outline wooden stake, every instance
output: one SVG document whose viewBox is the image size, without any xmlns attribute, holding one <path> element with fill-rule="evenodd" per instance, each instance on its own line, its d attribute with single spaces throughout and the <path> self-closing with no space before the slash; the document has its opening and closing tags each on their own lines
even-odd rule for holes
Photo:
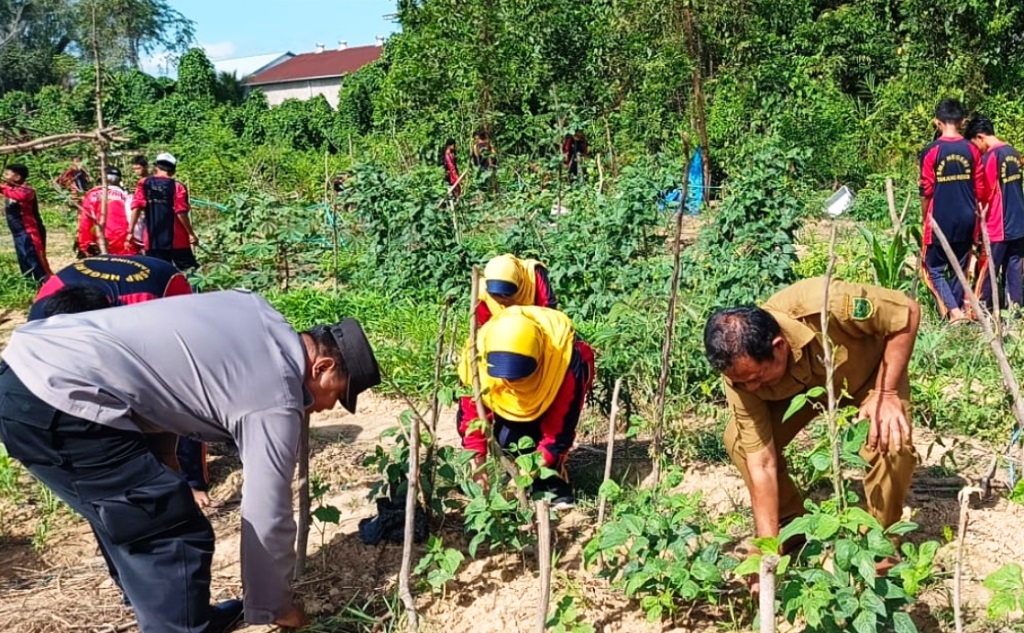
<svg viewBox="0 0 1024 633">
<path fill-rule="evenodd" d="M 483 427 L 488 440 L 488 448 L 496 458 L 504 470 L 514 480 L 518 473 L 516 467 L 505 455 L 494 436 L 492 427 L 488 422 L 482 399 L 482 392 L 479 371 L 479 360 L 477 350 L 477 335 L 478 325 L 476 313 L 479 300 L 480 271 L 478 266 L 473 266 L 471 281 L 470 324 L 469 329 L 472 381 L 476 408 L 479 422 Z M 517 497 L 522 510 L 526 511 L 529 507 L 525 491 L 516 485 Z"/>
<path fill-rule="evenodd" d="M 669 377 L 670 363 L 679 281 L 681 250 L 681 239 L 683 218 L 688 191 L 690 156 L 688 138 L 684 138 L 684 152 L 686 156 L 681 191 L 682 203 L 676 215 L 673 240 L 674 248 L 670 295 L 667 312 L 665 332 L 661 360 L 661 370 L 656 398 L 656 413 L 654 433 L 651 450 L 653 463 L 651 480 L 656 487 L 660 477 L 663 427 L 666 402 L 666 394 Z"/>
<path fill-rule="evenodd" d="M 775 555 L 766 555 L 762 557 L 759 573 L 759 607 L 760 633 L 775 633 L 776 628 L 775 611 L 775 596 L 776 574 L 780 558 Z"/>
<path fill-rule="evenodd" d="M 418 629 L 418 618 L 415 606 L 415 600 L 412 593 L 410 580 L 412 565 L 412 557 L 420 466 L 419 462 L 420 432 L 421 423 L 417 420 L 410 424 L 409 443 L 409 462 L 408 467 L 402 559 L 399 575 L 399 594 L 405 607 L 409 633 L 415 633 Z"/>
<path fill-rule="evenodd" d="M 298 580 L 304 575 L 307 559 L 308 538 L 311 520 L 311 504 L 309 488 L 310 419 L 306 414 L 300 432 L 298 455 L 298 485 L 299 517 L 297 529 L 296 560 L 294 571 L 294 580 Z"/>
<path fill-rule="evenodd" d="M 986 256 L 990 287 L 990 295 L 992 299 L 994 322 L 994 328 L 995 335 L 1001 339 L 1002 335 L 1001 328 L 1000 305 L 1001 299 L 998 287 L 998 276 L 996 268 L 994 264 L 990 237 L 988 234 L 986 225 L 988 208 L 987 206 L 982 209 L 981 218 L 982 225 L 980 231 L 982 239 L 983 249 Z"/>
<path fill-rule="evenodd" d="M 989 342 L 1003 378 L 1003 383 L 1011 397 L 1013 404 L 1012 410 L 1016 421 L 1016 428 L 1024 429 L 1024 400 L 1021 395 L 1020 387 L 1013 370 L 1009 363 L 1001 337 L 997 336 L 990 319 L 987 313 L 983 311 L 977 296 L 968 282 L 965 273 L 961 267 L 946 237 L 935 219 L 931 217 L 931 224 L 934 237 L 938 239 L 956 275 L 964 290 Z M 999 456 L 995 456 L 988 478 L 983 479 L 983 485 L 986 494 L 997 464 Z"/>
<path fill-rule="evenodd" d="M 538 555 L 540 582 L 540 597 L 537 614 L 537 620 L 535 629 L 536 633 L 545 633 L 551 590 L 551 568 L 552 546 L 549 502 L 545 499 L 535 501 L 536 515 L 538 526 Z"/>
<path fill-rule="evenodd" d="M 826 385 L 828 410 L 826 414 L 832 453 L 832 478 L 835 500 L 841 507 L 845 505 L 842 490 L 841 455 L 841 444 L 839 438 L 839 431 L 836 417 L 837 399 L 834 382 L 834 373 L 833 346 L 828 334 L 829 312 L 829 290 L 836 260 L 835 248 L 837 237 L 837 223 L 833 219 L 831 229 L 829 251 L 829 257 L 825 277 L 822 309 L 820 317 L 826 374 Z"/>
<path fill-rule="evenodd" d="M 431 415 L 429 429 L 431 440 L 426 450 L 426 456 L 424 462 L 429 465 L 425 476 L 427 485 L 424 494 L 425 510 L 429 521 L 431 515 L 432 497 L 434 493 L 435 474 L 434 456 L 437 440 L 437 429 L 440 411 L 439 393 L 444 356 L 444 347 L 447 330 L 447 320 L 452 300 L 449 296 L 444 303 L 440 320 L 435 355 L 433 388 L 431 398 Z M 428 489 L 431 496 L 427 496 Z"/>
<path fill-rule="evenodd" d="M 886 193 L 888 209 L 893 226 L 897 234 L 901 231 L 901 217 L 897 215 L 893 181 L 891 177 L 886 179 Z"/>
<path fill-rule="evenodd" d="M 617 378 L 613 390 L 606 449 L 606 456 L 604 472 L 603 483 L 610 480 L 613 461 L 616 426 L 616 419 L 618 411 L 618 402 L 622 382 L 622 378 Z M 607 501 L 606 495 L 600 495 L 597 523 L 598 530 L 603 525 Z"/>
<path fill-rule="evenodd" d="M 976 487 L 966 486 L 957 494 L 960 502 L 960 515 L 953 583 L 953 604 L 956 633 L 963 633 L 963 622 L 961 608 L 961 581 L 964 545 L 968 522 L 970 499 L 971 494 L 975 492 L 984 495 L 984 491 Z"/>
<path fill-rule="evenodd" d="M 93 3 L 91 12 L 92 22 L 92 43 L 94 56 L 95 74 L 95 99 L 97 128 L 96 137 L 99 155 L 100 171 L 99 177 L 101 185 L 101 211 L 98 225 L 97 242 L 100 252 L 105 255 L 108 251 L 108 246 L 105 234 L 105 229 L 108 217 L 109 199 L 108 185 L 106 177 L 107 162 L 106 157 L 106 141 L 99 131 L 104 128 L 102 106 L 102 74 L 97 27 L 96 3 Z"/>
</svg>

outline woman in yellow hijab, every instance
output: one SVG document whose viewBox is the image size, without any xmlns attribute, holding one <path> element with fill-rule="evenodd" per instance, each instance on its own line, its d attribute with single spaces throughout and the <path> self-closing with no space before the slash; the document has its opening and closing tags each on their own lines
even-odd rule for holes
<svg viewBox="0 0 1024 633">
<path fill-rule="evenodd" d="M 486 265 L 480 289 L 480 302 L 477 309 L 477 320 L 480 325 L 486 323 L 492 316 L 507 307 L 515 305 L 526 306 L 538 306 L 557 309 L 557 299 L 548 278 L 546 266 L 537 260 L 529 259 L 520 259 L 509 253 L 492 258 Z"/>
<path fill-rule="evenodd" d="M 538 480 L 534 485 L 534 493 L 553 493 L 556 507 L 570 507 L 574 502 L 572 490 L 565 477 L 564 464 L 575 438 L 576 428 L 594 377 L 594 352 L 588 344 L 576 337 L 571 320 L 562 312 L 538 306 L 513 306 L 498 313 L 478 331 L 477 346 L 483 402 L 496 439 L 503 449 L 513 448 L 524 437 L 531 438 L 544 459 L 546 466 L 559 472 L 561 476 Z M 463 397 L 457 415 L 457 425 L 465 447 L 478 453 L 478 461 L 482 461 L 487 452 L 486 435 L 477 427 L 477 411 L 472 397 Z M 464 384 L 472 384 L 471 360 L 467 350 L 459 366 L 459 376 Z"/>
</svg>

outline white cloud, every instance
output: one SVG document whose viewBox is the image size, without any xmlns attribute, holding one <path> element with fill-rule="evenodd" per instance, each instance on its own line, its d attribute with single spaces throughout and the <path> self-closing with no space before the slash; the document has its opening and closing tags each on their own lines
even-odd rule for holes
<svg viewBox="0 0 1024 633">
<path fill-rule="evenodd" d="M 210 61 L 217 61 L 229 58 L 235 54 L 236 48 L 235 44 L 230 41 L 202 44 L 201 45 Z"/>
<path fill-rule="evenodd" d="M 163 76 L 175 78 L 177 72 L 178 56 L 165 51 L 143 57 L 140 61 L 141 70 L 154 76 Z M 236 47 L 232 41 L 199 44 L 211 61 L 217 61 L 232 57 L 235 53 Z"/>
</svg>

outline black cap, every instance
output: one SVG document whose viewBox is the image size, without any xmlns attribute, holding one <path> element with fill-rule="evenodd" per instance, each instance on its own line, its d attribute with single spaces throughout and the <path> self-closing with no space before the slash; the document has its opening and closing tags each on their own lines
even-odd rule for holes
<svg viewBox="0 0 1024 633">
<path fill-rule="evenodd" d="M 348 378 L 347 391 L 340 403 L 351 413 L 355 413 L 357 397 L 360 393 L 379 384 L 381 380 L 380 371 L 371 346 L 360 324 L 356 319 L 348 318 L 332 326 L 330 330 L 339 347 L 347 368 Z"/>
<path fill-rule="evenodd" d="M 108 166 L 106 169 L 106 176 L 114 176 L 120 179 L 122 175 L 119 168 L 115 166 Z"/>
</svg>

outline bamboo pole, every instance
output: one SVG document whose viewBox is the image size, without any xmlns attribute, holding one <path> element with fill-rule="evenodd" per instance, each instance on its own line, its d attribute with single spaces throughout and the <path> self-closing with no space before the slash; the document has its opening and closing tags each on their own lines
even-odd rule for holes
<svg viewBox="0 0 1024 633">
<path fill-rule="evenodd" d="M 956 633 L 963 633 L 963 621 L 961 607 L 961 583 L 964 546 L 968 523 L 970 496 L 976 492 L 983 495 L 984 491 L 976 487 L 968 486 L 961 489 L 958 495 L 960 503 L 960 512 L 956 554 L 953 583 L 953 604 Z"/>
<path fill-rule="evenodd" d="M 538 526 L 538 550 L 540 593 L 535 631 L 539 633 L 544 633 L 546 628 L 547 614 L 550 602 L 551 586 L 551 568 L 552 546 L 549 502 L 545 499 L 535 501 L 536 515 Z"/>
<path fill-rule="evenodd" d="M 297 529 L 296 560 L 293 577 L 297 581 L 304 575 L 307 559 L 308 538 L 311 520 L 311 504 L 309 486 L 310 417 L 305 415 L 300 432 L 298 455 L 298 487 L 299 517 Z"/>
<path fill-rule="evenodd" d="M 670 296 L 667 310 L 665 332 L 661 360 L 661 370 L 656 398 L 656 413 L 654 433 L 651 449 L 653 463 L 652 482 L 656 486 L 660 478 L 662 441 L 667 389 L 678 292 L 681 252 L 682 247 L 681 240 L 683 217 L 688 191 L 688 178 L 690 159 L 688 138 L 684 138 L 684 151 L 686 155 L 681 192 L 682 203 L 676 215 L 673 239 L 673 267 Z"/>
<path fill-rule="evenodd" d="M 946 237 L 935 219 L 931 217 L 933 236 L 938 239 L 959 281 L 963 285 L 965 294 L 977 316 L 992 350 L 1003 378 L 1003 383 L 1013 402 L 1012 411 L 1015 418 L 1015 428 L 1024 429 L 1024 405 L 1019 384 L 1004 349 L 1002 338 L 996 334 L 988 314 L 983 311 L 977 296 L 969 284 L 965 273 L 959 263 Z M 987 495 L 991 480 L 997 466 L 999 455 L 994 458 L 987 477 L 982 480 L 984 491 Z"/>
<path fill-rule="evenodd" d="M 612 400 L 606 449 L 606 456 L 604 472 L 603 483 L 611 480 L 611 472 L 613 463 L 616 421 L 620 391 L 622 383 L 622 378 L 617 378 L 613 390 Z M 601 494 L 599 503 L 597 525 L 598 530 L 603 525 L 607 501 L 607 497 Z"/>
<path fill-rule="evenodd" d="M 897 215 L 893 180 L 889 176 L 886 180 L 886 192 L 887 204 L 893 226 L 897 234 L 901 231 L 901 217 Z"/>
</svg>

